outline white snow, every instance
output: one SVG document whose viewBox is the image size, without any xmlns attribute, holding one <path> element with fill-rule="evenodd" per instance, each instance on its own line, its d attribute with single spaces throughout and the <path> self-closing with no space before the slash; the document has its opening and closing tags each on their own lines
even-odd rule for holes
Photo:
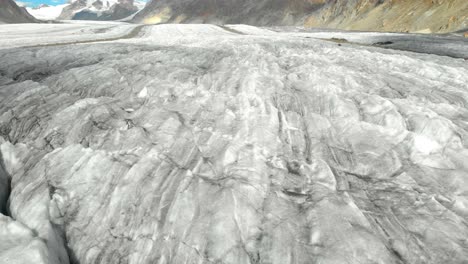
<svg viewBox="0 0 468 264">
<path fill-rule="evenodd" d="M 62 23 L 52 24 L 6 24 L 0 25 L 0 49 L 38 45 L 44 45 L 62 43 L 71 43 L 79 41 L 89 41 L 96 40 L 96 41 L 121 37 L 126 35 L 139 25 L 116 22 L 79 21 L 62 21 Z"/>
<path fill-rule="evenodd" d="M 62 12 L 64 8 L 70 5 L 68 2 L 67 4 L 55 5 L 48 6 L 44 7 L 36 8 L 27 7 L 27 11 L 32 15 L 38 19 L 45 20 L 54 20 L 58 18 Z M 101 0 L 102 4 L 102 8 L 96 8 L 93 4 L 98 0 L 88 0 L 86 6 L 80 9 L 74 10 L 74 14 L 84 10 L 88 10 L 94 12 L 103 12 L 108 10 L 114 5 L 119 3 L 118 0 Z M 134 4 L 138 9 L 138 10 L 142 10 L 145 6 L 147 2 L 139 1 L 135 1 Z M 136 14 L 134 14 L 130 17 L 132 17 Z M 75 2 L 76 0 L 71 1 Z"/>
<path fill-rule="evenodd" d="M 164 25 L 152 26 L 147 26 L 143 29 L 143 33 L 141 37 L 132 39 L 119 40 L 118 42 L 125 42 L 125 43 L 159 45 L 186 45 L 201 46 L 208 45 L 214 41 L 220 44 L 229 41 L 233 38 L 239 38 L 238 34 L 228 31 L 216 25 L 196 24 L 162 24 Z"/>
<path fill-rule="evenodd" d="M 87 4 L 86 7 L 83 8 L 78 10 L 75 10 L 75 13 L 79 12 L 79 11 L 87 9 L 93 12 L 101 12 L 109 10 L 112 6 L 119 3 L 119 0 L 101 0 L 102 4 L 102 8 L 98 8 L 93 5 L 97 0 L 87 0 Z M 134 4 L 138 9 L 142 9 L 146 4 L 145 2 L 137 1 L 135 1 Z M 73 2 L 75 1 L 77 0 L 73 0 Z"/>
<path fill-rule="evenodd" d="M 29 13 L 38 19 L 47 20 L 55 20 L 61 13 L 64 7 L 68 6 L 68 4 L 61 4 L 63 5 L 50 6 L 38 8 L 37 9 L 28 7 L 27 10 Z"/>
<path fill-rule="evenodd" d="M 100 10 L 105 10 L 109 9 L 112 5 L 116 4 L 120 1 L 116 0 L 101 0 L 101 1 L 103 4 L 103 8 Z M 87 0 L 87 4 L 86 4 L 88 8 L 92 8 L 93 7 L 93 3 L 94 3 L 98 0 Z M 79 0 L 72 0 L 72 3 L 77 1 Z"/>
<path fill-rule="evenodd" d="M 142 9 L 146 6 L 147 2 L 143 1 L 134 1 L 134 5 L 140 10 Z"/>
<path fill-rule="evenodd" d="M 148 93 L 148 90 L 146 86 L 139 92 L 138 97 L 141 98 L 147 97 Z"/>
<path fill-rule="evenodd" d="M 0 214 L 0 263 L 17 264 L 24 264 L 28 263 L 43 264 L 49 263 L 47 253 L 47 247 L 43 240 L 36 236 L 31 229 L 20 223 L 15 221 L 9 217 Z"/>
</svg>

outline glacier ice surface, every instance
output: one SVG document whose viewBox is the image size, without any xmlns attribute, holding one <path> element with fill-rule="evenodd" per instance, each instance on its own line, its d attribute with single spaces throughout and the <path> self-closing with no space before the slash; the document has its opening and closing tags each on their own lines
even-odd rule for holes
<svg viewBox="0 0 468 264">
<path fill-rule="evenodd" d="M 57 25 L 0 26 L 0 44 L 0 148 L 2 156 L 0 179 L 0 202 L 9 209 L 0 218 L 0 263 L 294 263 L 464 263 L 468 258 L 468 73 L 468 66 L 463 59 L 316 39 L 318 33 L 288 32 L 246 26 L 182 25 L 145 26 L 135 37 L 125 38 L 134 26 L 123 24 L 74 23 Z M 460 44 L 458 52 L 467 47 Z"/>
</svg>

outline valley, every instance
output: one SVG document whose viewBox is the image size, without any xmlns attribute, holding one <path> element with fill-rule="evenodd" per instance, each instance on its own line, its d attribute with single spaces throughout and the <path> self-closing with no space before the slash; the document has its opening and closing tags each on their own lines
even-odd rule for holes
<svg viewBox="0 0 468 264">
<path fill-rule="evenodd" d="M 468 41 L 458 34 L 432 35 L 346 31 L 274 26 L 179 24 L 144 25 L 113 22 L 74 22 L 50 24 L 12 24 L 0 26 L 0 208 L 0 263 L 74 264 L 101 263 L 279 263 L 464 263 L 468 257 L 468 64 Z"/>
</svg>

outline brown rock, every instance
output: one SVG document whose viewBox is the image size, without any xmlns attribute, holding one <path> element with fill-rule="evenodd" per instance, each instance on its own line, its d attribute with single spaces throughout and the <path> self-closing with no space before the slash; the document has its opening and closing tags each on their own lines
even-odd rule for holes
<svg viewBox="0 0 468 264">
<path fill-rule="evenodd" d="M 202 23 L 248 24 L 260 26 L 293 25 L 302 25 L 310 27 L 348 29 L 359 30 L 404 32 L 408 30 L 412 32 L 428 28 L 434 33 L 453 32 L 464 28 L 465 14 L 468 7 L 468 0 L 421 0 L 417 1 L 401 0 L 263 0 L 259 2 L 251 0 L 159 0 L 149 2 L 142 11 L 134 16 L 133 21 L 140 23 L 161 23 L 160 14 L 162 10 L 170 10 L 170 15 L 165 22 Z M 177 20 L 183 15 L 184 21 Z"/>
</svg>

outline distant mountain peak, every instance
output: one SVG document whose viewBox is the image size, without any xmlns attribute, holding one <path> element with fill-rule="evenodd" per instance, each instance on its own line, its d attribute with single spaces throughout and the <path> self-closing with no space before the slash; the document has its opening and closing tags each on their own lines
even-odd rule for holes
<svg viewBox="0 0 468 264">
<path fill-rule="evenodd" d="M 76 20 L 117 20 L 125 18 L 137 12 L 140 9 L 134 5 L 134 0 L 73 0 L 70 4 L 64 8 L 58 19 L 62 19 L 67 20 L 67 19 Z"/>
<path fill-rule="evenodd" d="M 42 4 L 38 5 L 39 6 L 33 8 L 33 9 L 37 9 L 35 10 L 43 8 L 50 7 L 49 5 L 45 4 Z"/>
</svg>

